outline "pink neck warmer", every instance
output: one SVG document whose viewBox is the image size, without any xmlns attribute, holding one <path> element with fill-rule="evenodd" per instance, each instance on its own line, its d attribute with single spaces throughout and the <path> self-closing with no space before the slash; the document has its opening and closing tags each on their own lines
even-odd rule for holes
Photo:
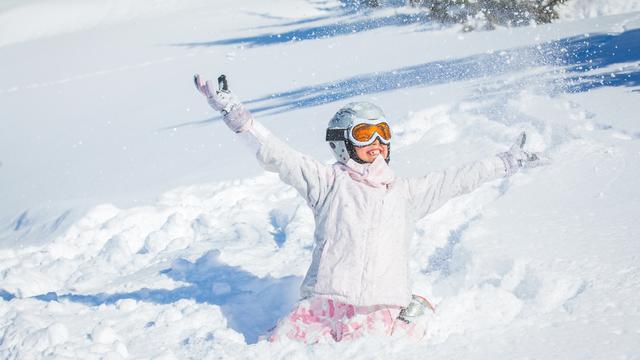
<svg viewBox="0 0 640 360">
<path fill-rule="evenodd" d="M 386 187 L 388 188 L 394 183 L 395 175 L 382 156 L 378 156 L 372 163 L 362 164 L 358 163 L 351 159 L 350 158 L 346 164 L 340 163 L 336 163 L 335 166 L 339 167 L 342 171 L 347 171 L 350 177 L 356 181 L 366 184 L 373 187 Z"/>
</svg>

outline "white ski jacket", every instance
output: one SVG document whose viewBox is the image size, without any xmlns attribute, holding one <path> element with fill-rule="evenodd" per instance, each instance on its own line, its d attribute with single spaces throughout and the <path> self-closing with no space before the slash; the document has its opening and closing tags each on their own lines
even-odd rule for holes
<svg viewBox="0 0 640 360">
<path fill-rule="evenodd" d="M 276 172 L 284 182 L 294 187 L 303 197 L 313 211 L 316 226 L 314 235 L 315 245 L 311 264 L 301 287 L 301 297 L 324 296 L 357 306 L 381 305 L 406 306 L 411 300 L 411 286 L 409 276 L 409 245 L 417 220 L 436 210 L 453 197 L 470 192 L 485 182 L 506 175 L 505 163 L 498 157 L 473 162 L 460 167 L 432 173 L 420 178 L 397 178 L 391 187 L 376 188 L 354 180 L 340 167 L 324 164 L 294 150 L 278 139 L 255 120 L 250 130 L 243 133 L 257 148 L 257 159 L 266 170 Z"/>
</svg>

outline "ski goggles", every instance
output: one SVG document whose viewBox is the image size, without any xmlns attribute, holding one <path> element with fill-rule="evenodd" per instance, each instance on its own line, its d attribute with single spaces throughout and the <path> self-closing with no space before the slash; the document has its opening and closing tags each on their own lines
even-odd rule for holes
<svg viewBox="0 0 640 360">
<path fill-rule="evenodd" d="M 386 145 L 390 144 L 391 134 L 389 125 L 385 122 L 381 122 L 373 124 L 369 123 L 361 122 L 347 129 L 327 129 L 326 137 L 326 141 L 332 141 L 349 140 L 354 146 L 366 146 L 372 144 L 377 138 L 382 143 Z"/>
</svg>

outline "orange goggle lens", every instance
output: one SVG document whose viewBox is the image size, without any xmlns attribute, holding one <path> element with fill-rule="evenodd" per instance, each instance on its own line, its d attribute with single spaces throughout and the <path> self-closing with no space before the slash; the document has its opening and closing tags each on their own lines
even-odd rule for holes
<svg viewBox="0 0 640 360">
<path fill-rule="evenodd" d="M 391 137 L 391 132 L 389 126 L 386 122 L 382 122 L 377 124 L 372 124 L 362 123 L 357 125 L 353 127 L 351 131 L 351 135 L 355 141 L 362 142 L 362 143 L 369 142 L 374 137 L 376 133 L 381 137 L 384 142 L 390 141 Z"/>
</svg>

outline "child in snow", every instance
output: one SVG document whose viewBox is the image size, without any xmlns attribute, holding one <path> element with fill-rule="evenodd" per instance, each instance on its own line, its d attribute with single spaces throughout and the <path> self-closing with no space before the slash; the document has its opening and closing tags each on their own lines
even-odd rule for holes
<svg viewBox="0 0 640 360">
<path fill-rule="evenodd" d="M 519 168 L 539 166 L 539 156 L 521 150 L 525 140 L 524 133 L 510 150 L 491 158 L 417 178 L 398 178 L 389 166 L 392 133 L 382 110 L 374 104 L 364 102 L 350 103 L 339 110 L 328 124 L 326 139 L 337 161 L 334 165 L 328 165 L 295 151 L 264 128 L 223 84 L 217 90 L 211 81 L 203 82 L 196 74 L 195 83 L 212 108 L 222 113 L 226 125 L 254 145 L 258 161 L 266 170 L 277 172 L 282 180 L 296 189 L 312 210 L 315 218 L 315 244 L 312 261 L 301 287 L 301 300 L 290 314 L 281 320 L 273 331 L 270 340 L 276 340 L 284 337 L 310 343 L 329 340 L 339 341 L 354 338 L 370 333 L 388 335 L 400 333 L 420 339 L 425 328 L 412 318 L 421 299 L 412 295 L 409 276 L 409 245 L 416 221 L 437 209 L 453 197 L 470 192 L 485 182 L 517 172 Z"/>
</svg>

